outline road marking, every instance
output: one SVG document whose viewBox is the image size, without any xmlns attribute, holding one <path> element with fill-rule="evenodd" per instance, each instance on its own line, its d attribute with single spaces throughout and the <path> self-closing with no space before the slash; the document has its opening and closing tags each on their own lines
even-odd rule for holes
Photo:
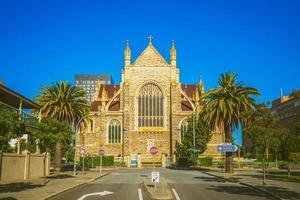
<svg viewBox="0 0 300 200">
<path fill-rule="evenodd" d="M 142 192 L 140 188 L 139 187 L 138 192 L 139 200 L 143 200 Z"/>
<path fill-rule="evenodd" d="M 103 196 L 113 194 L 113 192 L 108 191 L 104 191 L 102 192 L 98 192 L 86 194 L 82 196 L 79 198 L 77 199 L 79 200 L 83 200 L 87 197 L 92 196 Z"/>
<path fill-rule="evenodd" d="M 176 200 L 180 200 L 179 196 L 175 189 L 173 187 L 172 190 L 176 199 Z"/>
</svg>

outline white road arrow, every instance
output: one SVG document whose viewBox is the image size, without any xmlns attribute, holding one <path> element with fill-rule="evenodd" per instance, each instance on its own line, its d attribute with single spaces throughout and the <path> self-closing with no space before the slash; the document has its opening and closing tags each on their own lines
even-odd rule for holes
<svg viewBox="0 0 300 200">
<path fill-rule="evenodd" d="M 104 191 L 102 192 L 98 192 L 86 194 L 82 196 L 79 198 L 77 199 L 79 200 L 83 200 L 87 197 L 92 196 L 103 196 L 113 194 L 113 192 L 108 191 Z"/>
</svg>

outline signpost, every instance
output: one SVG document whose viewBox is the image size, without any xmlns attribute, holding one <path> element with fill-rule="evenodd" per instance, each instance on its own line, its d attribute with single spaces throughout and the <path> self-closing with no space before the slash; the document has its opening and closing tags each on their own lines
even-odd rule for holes
<svg viewBox="0 0 300 200">
<path fill-rule="evenodd" d="M 80 152 L 83 158 L 83 165 L 82 170 L 82 174 L 84 174 L 84 166 L 85 168 L 84 163 L 85 159 L 85 155 L 87 152 L 87 151 L 86 147 L 80 147 Z"/>
<path fill-rule="evenodd" d="M 152 177 L 151 175 L 152 179 L 152 182 L 156 183 L 159 182 L 160 175 L 159 172 L 152 172 Z"/>
<path fill-rule="evenodd" d="M 158 149 L 157 148 L 153 146 L 152 148 L 151 146 L 149 153 L 150 151 L 150 153 L 153 157 L 153 172 L 154 170 L 154 166 L 155 168 L 154 161 L 154 154 L 155 156 L 158 152 Z"/>
<path fill-rule="evenodd" d="M 151 175 L 152 179 L 151 177 L 152 182 L 153 182 L 155 183 L 155 187 L 156 187 L 156 182 L 159 182 L 159 172 L 155 172 L 154 170 L 155 166 L 154 161 L 154 154 L 155 156 L 158 152 L 158 148 L 154 146 L 152 148 L 151 146 L 149 153 L 150 151 L 150 153 L 153 157 L 153 170 Z"/>
<path fill-rule="evenodd" d="M 102 171 L 102 157 L 105 153 L 104 149 L 99 149 L 100 161 L 100 169 L 99 170 L 101 171 L 99 171 L 101 175 Z"/>
</svg>

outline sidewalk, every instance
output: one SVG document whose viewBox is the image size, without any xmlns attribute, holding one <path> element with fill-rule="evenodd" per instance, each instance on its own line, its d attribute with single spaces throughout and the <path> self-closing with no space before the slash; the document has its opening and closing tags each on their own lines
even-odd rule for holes
<svg viewBox="0 0 300 200">
<path fill-rule="evenodd" d="M 43 183 L 43 179 L 33 180 L 29 181 L 25 181 L 14 183 L 0 183 L 0 199 L 7 199 L 11 200 L 14 199 L 33 200 L 46 199 L 56 194 L 61 192 L 92 181 L 106 175 L 110 173 L 112 169 L 103 169 L 101 176 L 100 175 L 98 170 L 88 171 L 83 175 L 80 171 L 77 176 L 73 177 L 71 171 L 63 172 L 58 175 L 52 175 L 47 178 L 47 183 L 44 187 Z"/>
<path fill-rule="evenodd" d="M 221 177 L 230 181 L 234 182 L 238 182 L 245 185 L 256 188 L 257 189 L 265 192 L 274 197 L 274 199 L 292 199 L 290 200 L 300 199 L 300 182 L 291 181 L 287 179 L 276 179 L 268 177 L 267 178 L 266 183 L 268 184 L 264 185 L 262 183 L 262 174 L 260 170 L 243 170 L 235 171 L 234 174 L 229 174 L 221 173 L 223 172 L 219 169 L 207 169 L 201 168 L 201 171 L 205 172 L 214 176 Z"/>
</svg>

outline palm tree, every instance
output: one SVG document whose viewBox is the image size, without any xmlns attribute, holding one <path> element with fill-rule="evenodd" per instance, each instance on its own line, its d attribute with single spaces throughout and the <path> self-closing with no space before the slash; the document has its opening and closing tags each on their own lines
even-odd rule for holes
<svg viewBox="0 0 300 200">
<path fill-rule="evenodd" d="M 254 109 L 255 105 L 255 101 L 253 96 L 259 96 L 259 92 L 255 88 L 249 87 L 245 87 L 241 82 L 237 82 L 237 74 L 228 72 L 224 74 L 222 73 L 218 81 L 219 87 L 210 90 L 205 94 L 206 103 L 201 111 L 205 121 L 209 127 L 213 130 L 220 129 L 224 131 L 225 135 L 225 142 L 232 143 L 232 132 L 238 128 L 239 124 L 243 124 L 243 113 L 247 112 Z M 232 152 L 226 152 L 225 169 L 226 173 L 232 173 L 233 170 L 232 165 Z"/>
<path fill-rule="evenodd" d="M 36 98 L 37 102 L 41 107 L 40 111 L 41 111 L 43 117 L 51 117 L 56 119 L 61 122 L 66 122 L 71 125 L 74 123 L 78 122 L 81 117 L 85 116 L 89 113 L 90 107 L 89 103 L 85 99 L 86 92 L 83 90 L 75 86 L 71 86 L 70 83 L 61 81 L 57 83 L 50 86 L 46 86 L 42 87 L 40 92 Z M 55 162 L 55 170 L 59 172 L 61 168 L 62 148 L 62 141 L 56 141 Z"/>
</svg>

